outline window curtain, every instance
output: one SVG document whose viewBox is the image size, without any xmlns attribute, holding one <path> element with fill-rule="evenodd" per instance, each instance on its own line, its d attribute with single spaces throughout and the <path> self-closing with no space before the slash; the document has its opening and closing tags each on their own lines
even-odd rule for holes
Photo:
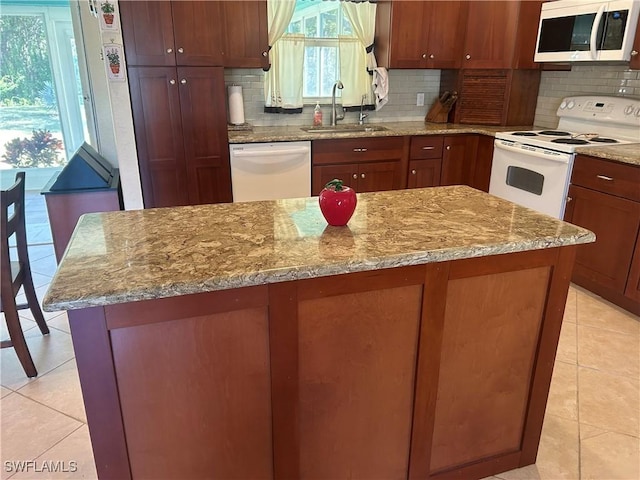
<svg viewBox="0 0 640 480">
<path fill-rule="evenodd" d="M 373 100 L 371 84 L 371 76 L 367 73 L 366 62 L 366 56 L 359 39 L 354 37 L 344 36 L 339 36 L 340 79 L 346 87 L 341 92 L 341 102 L 343 106 L 348 107 L 361 105 L 363 94 L 365 97 L 364 103 L 367 105 L 373 104 Z"/>
<path fill-rule="evenodd" d="M 353 2 L 343 1 L 341 5 L 352 26 L 358 41 L 359 55 L 357 59 L 352 46 L 340 39 L 341 75 L 343 83 L 357 86 L 357 92 L 353 92 L 357 97 L 357 102 L 353 103 L 359 105 L 362 99 L 362 95 L 366 95 L 365 104 L 373 104 L 373 98 L 371 84 L 371 78 L 366 72 L 372 73 L 377 66 L 376 60 L 373 51 L 375 32 L 376 14 L 377 4 L 368 1 L 360 2 Z M 353 99 L 346 100 L 345 96 L 350 97 L 351 93 L 343 92 L 343 104 L 347 106 L 352 105 Z M 349 64 L 346 62 L 354 62 Z"/>
<path fill-rule="evenodd" d="M 293 113 L 302 111 L 302 95 L 304 44 L 304 36 L 298 35 L 284 34 L 293 15 L 296 4 L 295 0 L 268 0 L 267 4 L 268 22 L 268 32 L 270 67 L 265 74 L 265 112 L 272 112 L 289 111 Z"/>
</svg>

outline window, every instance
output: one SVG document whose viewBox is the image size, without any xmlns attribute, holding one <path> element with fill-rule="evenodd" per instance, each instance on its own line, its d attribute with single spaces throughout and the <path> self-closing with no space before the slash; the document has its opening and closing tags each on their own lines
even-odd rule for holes
<svg viewBox="0 0 640 480">
<path fill-rule="evenodd" d="M 330 99 L 333 84 L 340 78 L 339 36 L 347 36 L 355 38 L 352 27 L 339 2 L 324 1 L 298 0 L 287 33 L 298 34 L 304 34 L 305 38 L 304 57 L 303 97 L 305 103 L 315 103 L 318 99 Z"/>
</svg>

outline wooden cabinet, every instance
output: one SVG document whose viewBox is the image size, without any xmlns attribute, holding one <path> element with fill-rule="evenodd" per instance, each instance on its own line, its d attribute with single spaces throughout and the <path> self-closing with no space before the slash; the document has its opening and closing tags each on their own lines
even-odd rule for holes
<svg viewBox="0 0 640 480">
<path fill-rule="evenodd" d="M 246 67 L 265 67 L 268 63 L 268 48 L 266 0 L 237 2 L 219 1 L 160 1 L 156 2 L 126 1 L 120 3 L 121 17 L 127 64 L 131 66 L 167 66 L 172 65 Z"/>
<path fill-rule="evenodd" d="M 129 67 L 129 75 L 133 115 L 145 207 L 156 207 L 231 201 L 231 183 L 227 141 L 223 68 L 217 67 Z"/>
<path fill-rule="evenodd" d="M 389 68 L 460 68 L 461 58 L 467 9 L 466 2 L 458 1 L 445 2 L 439 1 L 420 1 L 406 0 L 378 2 L 375 46 L 378 64 Z"/>
<path fill-rule="evenodd" d="M 409 165 L 407 181 L 407 188 L 417 188 L 437 186 L 440 185 L 441 168 L 444 143 L 444 136 L 413 136 L 410 142 Z"/>
<path fill-rule="evenodd" d="M 444 146 L 442 160 L 442 167 L 440 181 L 440 185 L 471 185 L 474 183 L 475 171 L 475 157 L 478 140 L 478 135 L 454 135 L 444 137 Z"/>
<path fill-rule="evenodd" d="M 573 274 L 574 282 L 635 313 L 640 314 L 640 299 L 638 295 L 638 273 L 640 269 L 640 255 L 637 249 L 640 224 L 640 191 L 637 187 L 640 183 L 640 168 L 581 155 L 576 157 L 565 217 L 565 220 L 593 231 L 596 235 L 596 242 L 579 248 Z"/>
<path fill-rule="evenodd" d="M 635 36 L 629 65 L 629 69 L 640 70 L 640 25 L 638 25 Z"/>
<path fill-rule="evenodd" d="M 335 178 L 341 179 L 358 192 L 398 189 L 405 187 L 402 175 L 405 143 L 405 137 L 375 137 L 371 138 L 337 139 L 317 140 L 312 141 L 312 194 L 317 195 L 327 182 Z"/>
</svg>

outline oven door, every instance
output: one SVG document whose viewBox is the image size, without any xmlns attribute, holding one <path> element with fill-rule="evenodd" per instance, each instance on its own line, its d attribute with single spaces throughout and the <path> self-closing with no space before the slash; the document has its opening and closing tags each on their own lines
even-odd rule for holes
<svg viewBox="0 0 640 480">
<path fill-rule="evenodd" d="M 523 145 L 515 142 L 496 139 L 494 145 L 494 153 L 491 173 L 489 193 L 521 205 L 555 217 L 559 219 L 563 218 L 574 155 L 541 148 Z"/>
</svg>

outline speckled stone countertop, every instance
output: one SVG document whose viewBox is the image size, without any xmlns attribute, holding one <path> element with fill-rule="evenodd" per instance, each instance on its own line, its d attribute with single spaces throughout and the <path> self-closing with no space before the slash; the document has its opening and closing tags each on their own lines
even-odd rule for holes
<svg viewBox="0 0 640 480">
<path fill-rule="evenodd" d="M 623 163 L 640 166 L 640 143 L 633 143 L 635 144 L 615 145 L 592 147 L 593 146 L 584 147 L 579 147 L 576 149 L 577 153 L 617 161 Z"/>
<path fill-rule="evenodd" d="M 538 213 L 466 186 L 452 186 L 359 194 L 356 211 L 347 227 L 329 227 L 319 211 L 317 197 L 272 201 L 209 205 L 89 214 L 81 218 L 43 302 L 45 311 L 66 310 L 323 276 L 499 254 L 592 242 L 595 236 L 587 230 Z"/>
<path fill-rule="evenodd" d="M 343 138 L 357 138 L 395 136 L 454 134 L 483 134 L 493 136 L 497 131 L 531 130 L 533 126 L 494 126 L 426 123 L 422 121 L 414 121 L 412 122 L 388 122 L 368 124 L 365 126 L 384 126 L 386 130 L 367 132 L 335 132 L 327 133 L 307 132 L 301 129 L 305 126 L 285 126 L 277 127 L 255 126 L 250 130 L 242 131 L 228 131 L 229 143 L 250 143 L 328 139 Z M 347 124 L 339 124 L 340 127 Z"/>
</svg>

